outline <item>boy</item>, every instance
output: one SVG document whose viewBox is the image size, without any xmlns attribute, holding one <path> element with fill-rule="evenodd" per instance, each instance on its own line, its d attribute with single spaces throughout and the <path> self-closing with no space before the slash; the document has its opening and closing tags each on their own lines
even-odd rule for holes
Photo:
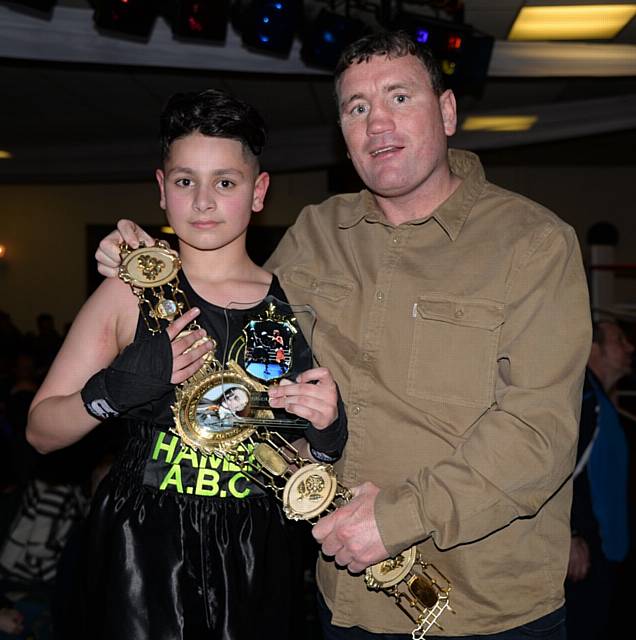
<svg viewBox="0 0 636 640">
<path fill-rule="evenodd" d="M 225 307 L 232 303 L 249 304 L 271 296 L 285 298 L 275 278 L 252 262 L 245 251 L 245 236 L 251 213 L 261 211 L 269 182 L 268 174 L 260 171 L 257 158 L 265 141 L 265 125 L 254 108 L 222 92 L 210 90 L 199 93 L 174 95 L 160 117 L 163 168 L 156 171 L 161 206 L 177 236 L 182 267 L 180 285 L 193 308 L 153 336 L 139 315 L 138 302 L 130 287 L 117 279 L 106 279 L 80 311 L 31 408 L 27 432 L 29 440 L 40 452 L 48 452 L 75 442 L 98 425 L 100 418 L 122 414 L 129 419 L 130 440 L 97 491 L 89 518 L 81 589 L 86 619 L 92 623 L 85 637 L 133 640 L 138 639 L 241 638 L 256 635 L 288 637 L 298 561 L 292 551 L 295 545 L 291 530 L 276 500 L 229 463 L 182 448 L 177 437 L 170 434 L 174 388 L 198 370 L 211 343 L 200 341 L 207 334 L 218 340 L 217 357 L 223 353 L 226 325 Z M 347 428 L 338 418 L 337 389 L 328 369 L 309 369 L 271 393 L 270 404 L 311 421 L 310 433 L 330 439 L 329 454 L 341 448 Z M 183 337 L 178 336 L 195 318 L 202 329 Z M 242 323 L 232 325 L 229 340 L 240 339 Z M 260 302 L 249 311 L 258 312 Z"/>
</svg>

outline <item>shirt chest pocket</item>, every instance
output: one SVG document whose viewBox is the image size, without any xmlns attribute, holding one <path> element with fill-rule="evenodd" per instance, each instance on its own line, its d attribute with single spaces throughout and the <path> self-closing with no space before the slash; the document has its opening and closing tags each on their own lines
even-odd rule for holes
<svg viewBox="0 0 636 640">
<path fill-rule="evenodd" d="M 504 305 L 493 301 L 455 297 L 430 295 L 418 298 L 413 308 L 413 335 L 408 372 L 407 389 L 408 394 L 423 399 L 469 407 L 489 407 L 494 400 L 494 386 L 497 367 L 496 357 L 500 328 L 504 320 Z"/>
<path fill-rule="evenodd" d="M 281 280 L 288 296 L 293 296 L 296 304 L 308 304 L 312 306 L 318 315 L 319 323 L 336 323 L 351 297 L 354 285 L 348 280 L 318 275 L 306 269 L 299 267 L 295 267 L 283 274 Z"/>
</svg>

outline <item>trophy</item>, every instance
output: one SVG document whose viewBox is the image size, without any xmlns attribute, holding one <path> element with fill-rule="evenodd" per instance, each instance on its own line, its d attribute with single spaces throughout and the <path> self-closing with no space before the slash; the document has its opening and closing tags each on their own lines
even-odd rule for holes
<svg viewBox="0 0 636 640">
<path fill-rule="evenodd" d="M 314 366 L 311 345 L 315 315 L 310 306 L 293 306 L 272 294 L 254 304 L 230 303 L 224 311 L 224 325 L 221 335 L 200 339 L 212 341 L 213 349 L 208 352 L 200 369 L 176 388 L 173 431 L 181 438 L 182 444 L 205 454 L 225 458 L 238 466 L 245 475 L 274 494 L 282 502 L 285 515 L 291 520 L 305 520 L 312 523 L 352 499 L 352 492 L 340 483 L 331 464 L 317 462 L 303 457 L 294 443 L 308 425 L 307 421 L 283 410 L 270 408 L 267 389 L 286 378 L 293 381 L 299 373 Z M 420 640 L 434 626 L 441 629 L 438 619 L 447 610 L 454 612 L 449 603 L 450 582 L 435 566 L 425 561 L 415 546 L 366 569 L 364 578 L 368 589 L 385 592 L 416 625 L 411 637 Z M 125 244 L 121 246 L 122 262 L 118 276 L 130 285 L 139 301 L 140 312 L 149 330 L 154 334 L 191 307 L 179 282 L 180 258 L 166 243 L 159 241 L 153 246 L 132 250 Z M 199 324 L 193 321 L 181 335 L 200 329 Z"/>
</svg>

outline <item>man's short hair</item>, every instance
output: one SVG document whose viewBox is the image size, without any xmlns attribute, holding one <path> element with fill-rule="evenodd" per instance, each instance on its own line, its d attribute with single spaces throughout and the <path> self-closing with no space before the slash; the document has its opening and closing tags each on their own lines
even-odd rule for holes
<svg viewBox="0 0 636 640">
<path fill-rule="evenodd" d="M 336 86 L 341 75 L 352 65 L 367 62 L 374 56 L 384 56 L 390 59 L 403 57 L 409 55 L 414 56 L 420 60 L 428 73 L 433 91 L 439 96 L 445 91 L 443 78 L 440 68 L 430 49 L 416 42 L 405 31 L 381 31 L 363 37 L 349 45 L 342 53 L 334 71 L 334 79 Z"/>
<path fill-rule="evenodd" d="M 199 133 L 206 136 L 237 140 L 256 157 L 260 155 L 266 142 L 267 130 L 264 120 L 255 108 L 243 101 L 223 91 L 211 89 L 198 92 L 176 93 L 169 99 L 160 116 L 160 133 L 159 137 L 162 161 L 166 160 L 169 155 L 171 145 L 176 140 L 194 133 Z"/>
</svg>

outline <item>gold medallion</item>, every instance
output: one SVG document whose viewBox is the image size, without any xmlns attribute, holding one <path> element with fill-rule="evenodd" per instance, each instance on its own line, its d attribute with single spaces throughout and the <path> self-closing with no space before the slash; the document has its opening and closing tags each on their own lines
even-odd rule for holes
<svg viewBox="0 0 636 640">
<path fill-rule="evenodd" d="M 176 388 L 176 401 L 172 408 L 175 421 L 174 432 L 181 437 L 183 443 L 208 455 L 215 453 L 222 455 L 246 439 L 255 432 L 256 427 L 250 423 L 250 417 L 259 420 L 273 417 L 271 411 L 266 409 L 253 408 L 254 399 L 267 388 L 249 376 L 235 363 L 230 361 L 225 369 L 220 369 L 206 364 L 185 382 Z"/>
<path fill-rule="evenodd" d="M 330 506 L 336 495 L 338 485 L 336 476 L 331 466 L 317 463 L 310 463 L 297 470 L 288 480 L 283 491 L 283 499 L 284 511 L 287 517 L 293 520 L 307 520 L 318 516 Z"/>
<path fill-rule="evenodd" d="M 411 547 L 395 556 L 367 568 L 365 572 L 365 582 L 369 588 L 378 589 L 386 589 L 391 587 L 402 581 L 409 573 L 415 564 L 417 552 L 416 547 Z"/>
<path fill-rule="evenodd" d="M 119 268 L 119 277 L 125 282 L 134 287 L 147 288 L 161 286 L 171 281 L 176 277 L 181 265 L 180 259 L 175 251 L 171 250 L 165 242 L 158 241 L 156 245 L 149 247 L 141 246 L 136 250 L 122 249 L 122 262 Z M 169 313 L 168 304 L 166 309 L 161 310 Z"/>
</svg>

